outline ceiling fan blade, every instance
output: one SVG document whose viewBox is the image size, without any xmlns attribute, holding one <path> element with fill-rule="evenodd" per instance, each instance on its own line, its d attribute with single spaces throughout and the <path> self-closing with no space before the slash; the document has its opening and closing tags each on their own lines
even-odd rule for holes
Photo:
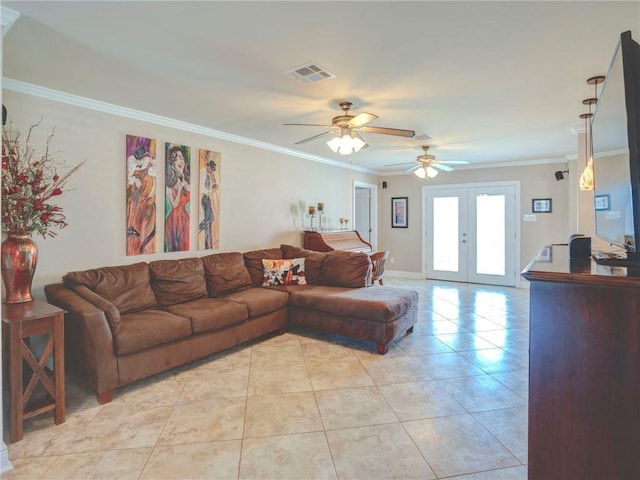
<svg viewBox="0 0 640 480">
<path fill-rule="evenodd" d="M 303 144 L 324 136 L 331 133 L 335 133 L 332 131 L 327 131 L 322 133 L 305 139 L 294 143 L 297 145 Z"/>
<path fill-rule="evenodd" d="M 471 164 L 469 163 L 471 162 L 462 160 L 463 161 L 442 161 L 436 160 L 432 163 L 437 164 L 441 164 L 460 165 L 466 165 Z"/>
<path fill-rule="evenodd" d="M 367 133 L 371 133 L 391 135 L 398 136 L 407 137 L 411 137 L 415 136 L 415 131 L 411 130 L 398 129 L 392 128 L 382 127 L 370 126 L 368 127 L 362 127 L 360 131 Z"/>
<path fill-rule="evenodd" d="M 420 168 L 422 168 L 422 165 L 418 163 L 417 163 L 411 167 L 403 172 L 405 174 L 411 173 L 419 169 Z"/>
<path fill-rule="evenodd" d="M 348 125 L 352 127 L 360 127 L 378 118 L 378 116 L 368 113 L 364 112 L 354 116 L 350 121 L 349 119 Z"/>
<path fill-rule="evenodd" d="M 295 123 L 286 123 L 282 125 L 288 126 L 292 126 L 290 125 L 297 126 L 308 126 L 323 127 L 328 128 L 332 127 L 331 125 L 317 124 L 296 123 Z"/>
<path fill-rule="evenodd" d="M 400 163 L 383 165 L 383 167 L 392 167 L 399 166 L 412 165 L 416 162 L 403 162 L 405 163 Z"/>
<path fill-rule="evenodd" d="M 431 166 L 440 170 L 448 172 L 454 171 L 455 170 L 451 167 L 438 163 L 432 163 Z"/>
</svg>

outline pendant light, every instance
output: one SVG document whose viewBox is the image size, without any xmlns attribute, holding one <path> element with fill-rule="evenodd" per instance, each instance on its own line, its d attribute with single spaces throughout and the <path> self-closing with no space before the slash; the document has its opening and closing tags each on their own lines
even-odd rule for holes
<svg viewBox="0 0 640 480">
<path fill-rule="evenodd" d="M 594 96 L 590 98 L 585 99 L 582 103 L 589 106 L 589 112 L 580 115 L 580 118 L 584 119 L 585 127 L 584 135 L 585 143 L 585 153 L 586 165 L 584 170 L 580 177 L 580 181 L 579 184 L 580 190 L 586 191 L 594 189 L 593 149 L 591 125 L 591 120 L 593 115 L 591 106 L 597 104 L 598 99 L 597 92 L 597 86 L 605 81 L 605 76 L 595 76 L 587 79 L 587 84 L 594 85 Z"/>
<path fill-rule="evenodd" d="M 588 137 L 590 137 L 590 130 L 588 125 L 592 116 L 591 112 L 579 115 L 584 119 L 585 131 L 584 130 L 585 150 L 586 166 L 580 177 L 579 188 L 584 191 L 593 190 L 594 186 L 593 173 L 593 158 L 589 151 L 589 144 Z"/>
</svg>

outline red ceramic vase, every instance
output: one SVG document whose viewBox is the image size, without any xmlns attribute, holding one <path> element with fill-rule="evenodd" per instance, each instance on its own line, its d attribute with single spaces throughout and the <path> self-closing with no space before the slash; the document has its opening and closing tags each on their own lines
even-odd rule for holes
<svg viewBox="0 0 640 480">
<path fill-rule="evenodd" d="M 0 256 L 2 272 L 1 273 L 6 292 L 6 296 L 4 302 L 8 304 L 23 303 L 32 301 L 31 286 L 37 263 L 38 252 L 36 244 L 32 241 L 28 234 L 24 234 L 8 232 L 7 237 L 2 243 Z"/>
</svg>

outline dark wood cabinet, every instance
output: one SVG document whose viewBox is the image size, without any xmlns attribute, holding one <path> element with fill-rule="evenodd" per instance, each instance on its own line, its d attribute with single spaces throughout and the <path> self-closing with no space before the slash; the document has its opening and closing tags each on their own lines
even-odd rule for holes
<svg viewBox="0 0 640 480">
<path fill-rule="evenodd" d="M 545 254 L 546 261 L 534 260 L 522 274 L 530 283 L 529 445 L 529 480 L 568 479 L 640 479 L 640 272 L 625 268 L 601 266 L 588 259 L 569 260 L 566 246 L 552 246 L 551 256 Z"/>
</svg>

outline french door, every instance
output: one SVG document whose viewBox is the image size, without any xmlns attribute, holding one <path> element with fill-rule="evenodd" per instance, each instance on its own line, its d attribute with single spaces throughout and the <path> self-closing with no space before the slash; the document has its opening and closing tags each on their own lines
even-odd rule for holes
<svg viewBox="0 0 640 480">
<path fill-rule="evenodd" d="M 425 217 L 426 232 L 425 236 L 426 274 L 427 278 L 464 282 L 511 286 L 515 286 L 517 241 L 516 234 L 516 186 L 513 184 L 461 186 L 455 187 L 425 187 Z"/>
</svg>

